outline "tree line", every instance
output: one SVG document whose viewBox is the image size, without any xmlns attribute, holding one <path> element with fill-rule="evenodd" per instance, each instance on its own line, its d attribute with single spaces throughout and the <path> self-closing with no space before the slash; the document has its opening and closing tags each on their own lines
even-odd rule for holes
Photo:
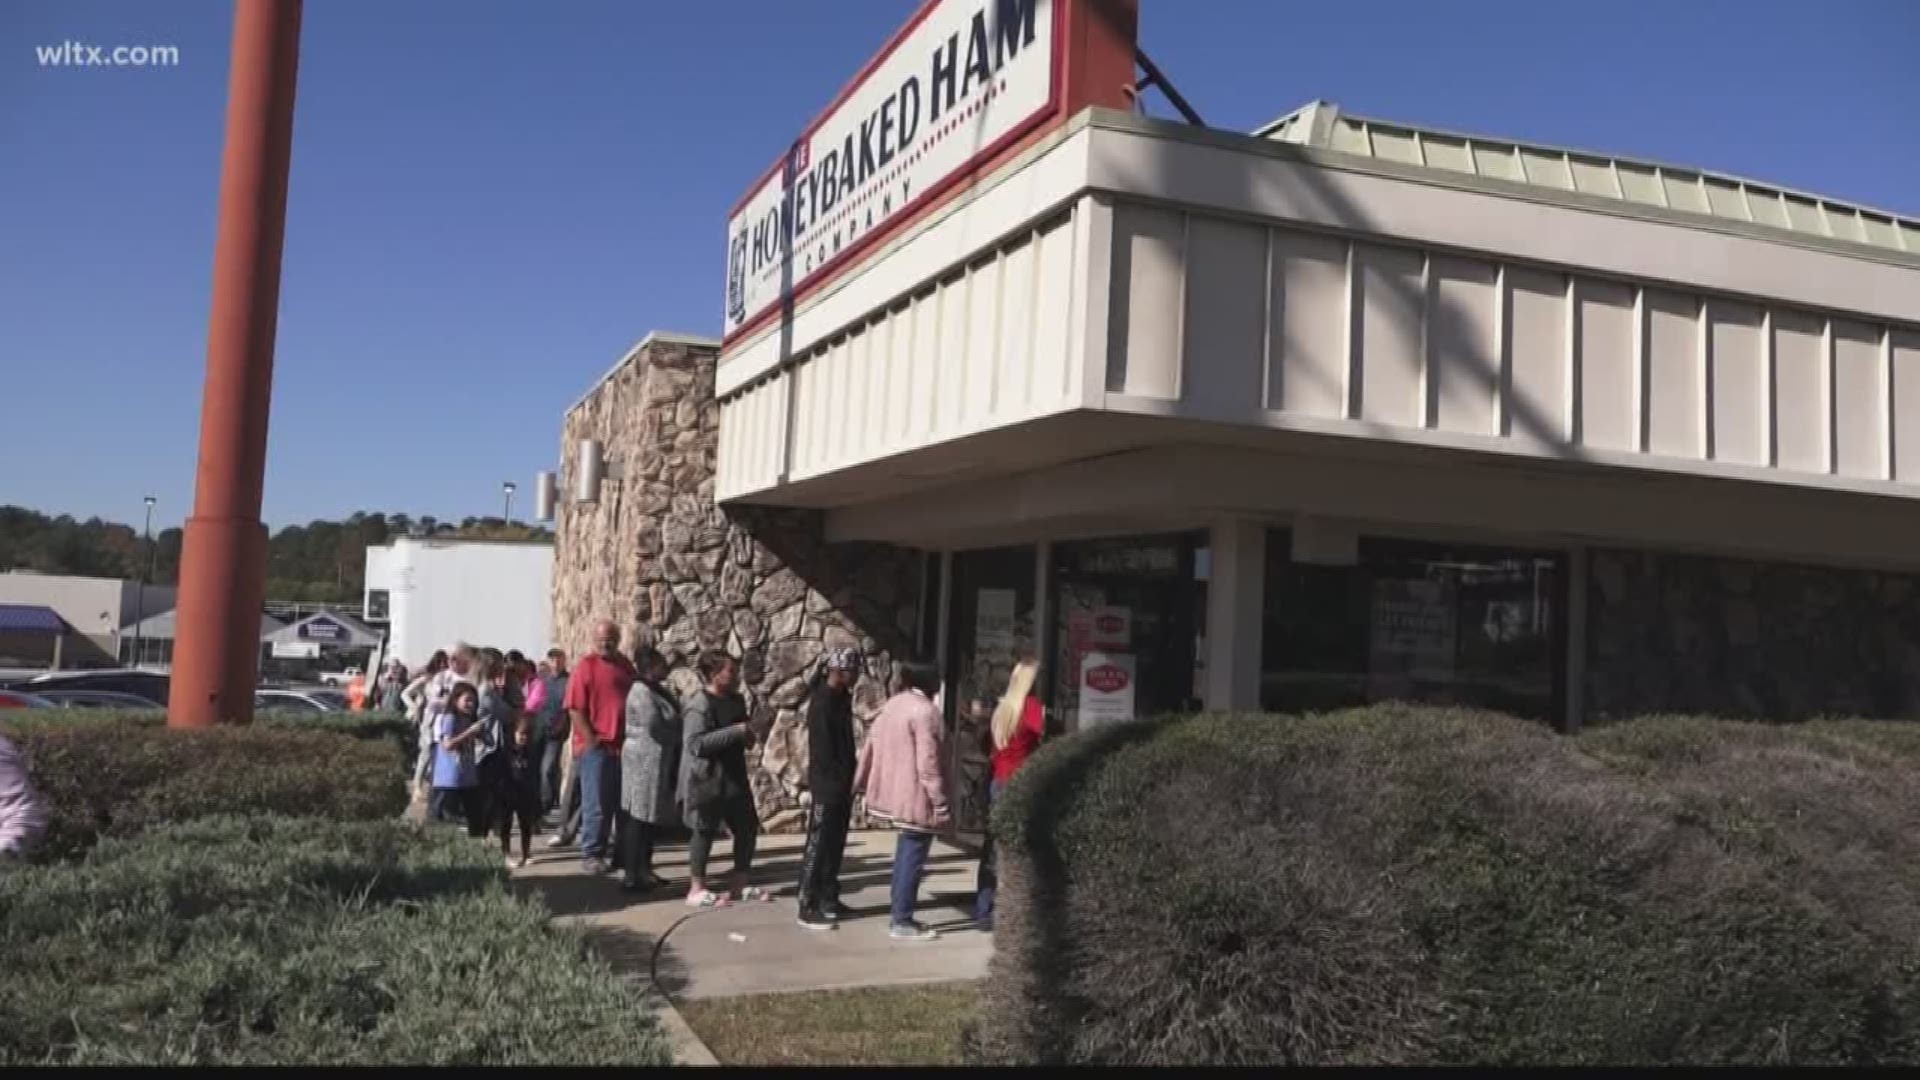
<svg viewBox="0 0 1920 1080">
<path fill-rule="evenodd" d="M 352 602 L 363 596 L 366 547 L 383 545 L 402 537 L 519 540 L 551 538 L 550 529 L 495 517 L 468 517 L 456 523 L 425 515 L 358 511 L 341 521 L 321 520 L 282 528 L 269 536 L 267 596 L 270 600 Z M 179 527 L 160 530 L 146 543 L 137 527 L 96 517 L 81 521 L 69 515 L 51 516 L 18 506 L 0 506 L 0 570 L 19 569 L 48 573 L 138 580 L 144 574 L 154 584 L 173 585 L 177 583 L 183 534 Z"/>
</svg>

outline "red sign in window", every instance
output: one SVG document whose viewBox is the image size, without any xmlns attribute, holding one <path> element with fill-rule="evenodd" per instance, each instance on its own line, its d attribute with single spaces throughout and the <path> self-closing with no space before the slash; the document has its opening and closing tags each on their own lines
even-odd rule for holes
<svg viewBox="0 0 1920 1080">
<path fill-rule="evenodd" d="M 1129 681 L 1128 674 L 1121 667 L 1111 664 L 1104 664 L 1086 671 L 1085 684 L 1087 688 L 1102 693 L 1115 693 L 1126 688 Z"/>
</svg>

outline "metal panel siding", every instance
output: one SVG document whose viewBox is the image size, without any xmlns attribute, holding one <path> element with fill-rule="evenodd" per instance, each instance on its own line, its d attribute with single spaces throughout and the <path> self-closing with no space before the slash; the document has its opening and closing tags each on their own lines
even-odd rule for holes
<svg viewBox="0 0 1920 1080">
<path fill-rule="evenodd" d="M 1576 355 L 1579 444 L 1586 446 L 1619 451 L 1638 451 L 1639 424 L 1637 343 L 1639 327 L 1635 288 L 1617 283 L 1582 279 L 1576 281 L 1577 322 Z"/>
<path fill-rule="evenodd" d="M 1568 441 L 1568 389 L 1569 332 L 1566 276 L 1560 274 L 1509 267 L 1506 274 L 1508 322 L 1507 365 L 1511 380 L 1507 433 L 1557 443 Z"/>
<path fill-rule="evenodd" d="M 974 262 L 969 269 L 966 316 L 969 347 L 964 357 L 965 375 L 960 427 L 969 431 L 976 426 L 975 418 L 983 419 L 991 415 L 993 408 L 996 346 L 999 340 L 999 316 L 1005 264 L 1002 258 L 992 257 Z"/>
<path fill-rule="evenodd" d="M 1411 427 L 1424 424 L 1424 400 L 1422 374 L 1425 293 L 1423 256 L 1419 251 L 1358 245 L 1353 255 L 1357 280 L 1354 298 L 1358 311 L 1351 378 L 1357 397 L 1352 414 L 1369 421 Z"/>
<path fill-rule="evenodd" d="M 1435 424 L 1439 429 L 1465 434 L 1496 435 L 1496 403 L 1501 381 L 1499 322 L 1499 268 L 1491 263 L 1446 256 L 1433 256 L 1429 265 L 1428 377 Z"/>
<path fill-rule="evenodd" d="M 1036 407 L 1053 408 L 1065 403 L 1068 394 L 1073 344 L 1072 324 L 1074 280 L 1074 217 L 1059 219 L 1036 238 L 1036 283 L 1035 287 L 1033 360 L 1030 373 L 1028 399 Z"/>
<path fill-rule="evenodd" d="M 998 341 L 992 414 L 998 418 L 1010 418 L 1023 414 L 1031 402 L 1030 380 L 1033 365 L 1034 309 L 1036 298 L 1036 254 L 1034 241 L 1028 238 L 1007 249 L 1000 261 L 1000 284 Z"/>
<path fill-rule="evenodd" d="M 1828 472 L 1829 435 L 1829 403 L 1825 319 L 1801 313 L 1776 310 L 1772 318 L 1774 369 L 1773 414 L 1778 467 L 1806 473 Z"/>
<path fill-rule="evenodd" d="M 1645 402 L 1648 452 L 1670 457 L 1700 458 L 1704 447 L 1703 414 L 1704 382 L 1698 316 L 1699 301 L 1694 297 L 1648 288 L 1643 299 L 1647 318 Z"/>
<path fill-rule="evenodd" d="M 1859 478 L 1884 478 L 1885 428 L 1886 406 L 1883 394 L 1883 359 L 1880 328 L 1836 318 L 1832 322 L 1836 432 L 1834 471 L 1840 475 Z"/>
<path fill-rule="evenodd" d="M 1110 312 L 1107 382 L 1109 391 L 1169 400 L 1179 397 L 1180 325 L 1185 219 L 1179 212 L 1127 205 L 1117 206 L 1113 216 L 1113 297 Z"/>
<path fill-rule="evenodd" d="M 1269 303 L 1278 316 L 1270 330 L 1269 406 L 1304 415 L 1331 418 L 1345 416 L 1347 358 L 1350 334 L 1347 242 L 1304 233 L 1280 231 L 1274 234 L 1270 277 L 1276 294 Z"/>
<path fill-rule="evenodd" d="M 972 275 L 960 275 L 943 280 L 939 295 L 939 334 L 937 371 L 938 375 L 934 395 L 934 418 L 930 430 L 942 436 L 950 435 L 960 426 L 965 388 L 965 371 L 969 346 L 967 293 L 972 283 Z"/>
<path fill-rule="evenodd" d="M 1713 459 L 1751 465 L 1770 464 L 1766 393 L 1768 389 L 1766 343 L 1761 310 L 1750 305 L 1714 300 L 1707 308 L 1712 411 L 1711 452 Z"/>
<path fill-rule="evenodd" d="M 1189 223 L 1182 354 L 1190 375 L 1185 390 L 1193 414 L 1218 419 L 1246 418 L 1258 413 L 1263 394 L 1267 311 L 1267 228 L 1217 219 L 1195 218 Z"/>
<path fill-rule="evenodd" d="M 1895 478 L 1904 481 L 1920 481 L 1920 331 L 1894 331 L 1891 341 L 1891 377 L 1893 396 L 1893 425 Z"/>
</svg>

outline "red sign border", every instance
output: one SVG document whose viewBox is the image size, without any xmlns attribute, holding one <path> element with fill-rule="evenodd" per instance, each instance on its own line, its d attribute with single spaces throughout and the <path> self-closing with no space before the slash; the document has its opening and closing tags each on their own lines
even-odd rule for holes
<svg viewBox="0 0 1920 1080">
<path fill-rule="evenodd" d="M 1052 0 L 1053 18 L 1048 102 L 991 144 L 971 155 L 966 162 L 903 206 L 895 218 L 848 245 L 823 264 L 794 282 L 790 289 L 795 299 L 847 264 L 855 256 L 864 252 L 880 237 L 911 223 L 927 204 L 976 174 L 979 163 L 994 157 L 1041 126 L 1060 117 L 1067 53 L 1067 11 L 1075 0 Z M 790 145 L 804 145 L 931 14 L 943 0 L 927 0 L 883 46 Z M 777 300 L 722 337 L 722 350 L 778 317 L 781 305 Z M 781 173 L 786 159 L 783 154 L 749 187 L 728 212 L 729 222 L 769 183 Z"/>
</svg>

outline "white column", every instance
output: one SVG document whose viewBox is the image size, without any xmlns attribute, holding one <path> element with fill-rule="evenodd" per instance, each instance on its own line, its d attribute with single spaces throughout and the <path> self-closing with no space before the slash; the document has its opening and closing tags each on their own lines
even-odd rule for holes
<svg viewBox="0 0 1920 1080">
<path fill-rule="evenodd" d="M 1206 647 L 1206 705 L 1209 710 L 1256 710 L 1259 706 L 1261 675 L 1267 527 L 1259 521 L 1231 519 L 1215 523 L 1210 530 L 1211 576 L 1208 588 Z"/>
</svg>

